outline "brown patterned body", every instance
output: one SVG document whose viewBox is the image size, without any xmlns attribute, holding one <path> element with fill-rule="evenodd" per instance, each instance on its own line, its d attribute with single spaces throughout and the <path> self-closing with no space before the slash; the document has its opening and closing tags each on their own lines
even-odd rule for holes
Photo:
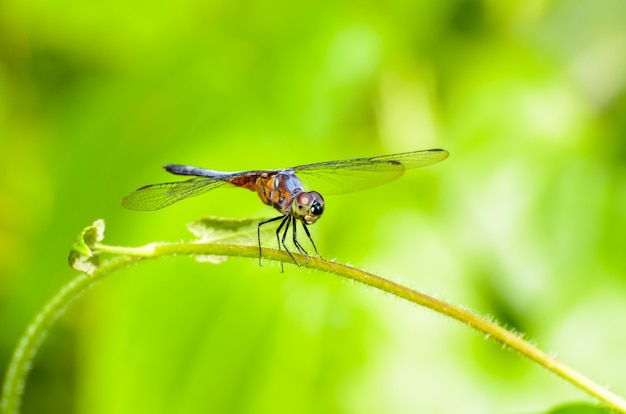
<svg viewBox="0 0 626 414">
<path fill-rule="evenodd" d="M 276 172 L 255 172 L 230 179 L 227 181 L 236 186 L 246 188 L 252 191 L 256 191 L 261 201 L 265 204 L 273 207 L 284 215 L 289 214 L 291 205 L 294 197 L 303 191 L 303 185 L 292 170 L 287 169 Z"/>
</svg>

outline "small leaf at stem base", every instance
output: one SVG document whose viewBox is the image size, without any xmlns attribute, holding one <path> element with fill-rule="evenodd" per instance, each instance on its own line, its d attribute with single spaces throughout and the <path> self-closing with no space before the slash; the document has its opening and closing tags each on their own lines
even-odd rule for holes
<svg viewBox="0 0 626 414">
<path fill-rule="evenodd" d="M 68 262 L 71 267 L 90 276 L 98 267 L 100 263 L 100 257 L 98 252 L 93 249 L 97 243 L 101 242 L 104 238 L 105 225 L 104 220 L 100 219 L 95 221 L 92 225 L 84 229 L 79 235 L 73 244 L 68 258 Z"/>
</svg>

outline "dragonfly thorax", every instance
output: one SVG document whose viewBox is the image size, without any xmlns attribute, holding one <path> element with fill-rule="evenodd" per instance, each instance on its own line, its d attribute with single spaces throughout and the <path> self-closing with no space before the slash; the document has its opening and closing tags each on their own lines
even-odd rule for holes
<svg viewBox="0 0 626 414">
<path fill-rule="evenodd" d="M 317 221 L 323 212 L 324 208 L 324 199 L 318 192 L 314 191 L 307 192 L 303 190 L 303 185 L 299 179 L 292 170 L 288 169 L 272 175 L 262 175 L 257 180 L 256 187 L 258 195 L 264 203 L 273 207 L 279 211 L 285 216 L 289 215 L 301 220 L 306 224 L 312 224 Z"/>
<path fill-rule="evenodd" d="M 321 216 L 324 210 L 325 201 L 321 195 L 315 191 L 309 192 L 300 192 L 294 199 L 291 206 L 291 214 L 297 218 L 302 220 L 305 224 L 309 225 L 315 223 Z"/>
</svg>

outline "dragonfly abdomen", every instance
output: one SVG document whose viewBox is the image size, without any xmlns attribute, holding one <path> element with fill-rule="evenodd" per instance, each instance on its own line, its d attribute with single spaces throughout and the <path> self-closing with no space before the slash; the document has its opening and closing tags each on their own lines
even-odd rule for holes
<svg viewBox="0 0 626 414">
<path fill-rule="evenodd" d="M 195 167 L 183 165 L 173 164 L 169 164 L 162 167 L 169 172 L 178 175 L 189 175 L 202 177 L 206 177 L 219 178 L 219 177 L 232 175 L 234 173 L 211 170 Z"/>
</svg>

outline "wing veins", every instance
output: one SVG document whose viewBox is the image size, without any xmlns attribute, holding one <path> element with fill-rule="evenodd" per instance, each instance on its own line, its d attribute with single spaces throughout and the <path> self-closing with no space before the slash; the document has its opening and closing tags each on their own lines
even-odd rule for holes
<svg viewBox="0 0 626 414">
<path fill-rule="evenodd" d="M 184 181 L 152 184 L 141 187 L 127 195 L 122 201 L 122 205 L 127 208 L 135 210 L 157 210 L 168 206 L 184 199 L 210 191 L 228 183 L 229 182 L 213 178 L 203 177 L 201 178 L 194 178 Z"/>
<path fill-rule="evenodd" d="M 403 175 L 405 170 L 426 166 L 443 160 L 448 157 L 447 151 L 438 149 L 378 156 L 358 158 L 345 160 L 331 161 L 298 166 L 293 168 L 297 175 L 308 184 L 315 183 L 323 186 L 317 190 L 329 194 L 335 194 L 359 191 L 380 185 L 394 180 Z"/>
</svg>

